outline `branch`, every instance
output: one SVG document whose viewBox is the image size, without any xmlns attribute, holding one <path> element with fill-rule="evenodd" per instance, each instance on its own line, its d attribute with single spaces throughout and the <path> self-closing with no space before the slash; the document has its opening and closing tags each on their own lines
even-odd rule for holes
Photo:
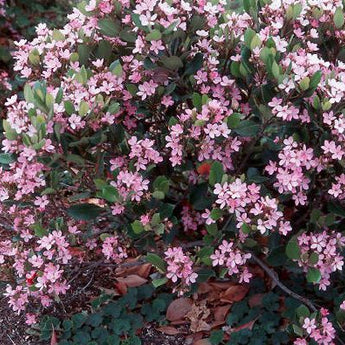
<svg viewBox="0 0 345 345">
<path fill-rule="evenodd" d="M 258 258 L 255 254 L 251 253 L 253 259 L 267 274 L 277 285 L 277 286 L 287 294 L 294 298 L 298 300 L 309 307 L 313 312 L 317 311 L 317 309 L 313 302 L 307 298 L 300 295 L 291 290 L 280 281 L 276 273 L 267 266 L 262 260 Z"/>
</svg>

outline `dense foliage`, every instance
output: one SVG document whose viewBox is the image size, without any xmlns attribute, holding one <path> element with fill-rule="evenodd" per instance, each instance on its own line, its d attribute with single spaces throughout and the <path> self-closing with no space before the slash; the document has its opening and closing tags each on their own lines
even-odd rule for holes
<svg viewBox="0 0 345 345">
<path fill-rule="evenodd" d="M 345 68 L 343 47 L 345 36 L 343 3 L 339 0 L 243 0 L 243 10 L 234 11 L 226 1 L 91 0 L 80 4 L 68 17 L 68 23 L 61 29 L 50 29 L 44 24 L 38 24 L 33 41 L 20 40 L 16 44 L 14 71 L 27 81 L 23 91 L 6 99 L 7 114 L 4 120 L 0 175 L 1 225 L 0 262 L 16 282 L 7 286 L 6 295 L 14 312 L 27 312 L 27 324 L 36 324 L 35 308 L 46 307 L 63 298 L 70 288 L 68 277 L 76 263 L 90 264 L 97 262 L 120 264 L 134 258 L 153 264 L 152 283 L 157 288 L 164 286 L 181 296 L 196 292 L 199 284 L 208 280 L 230 280 L 253 293 L 267 294 L 256 309 L 245 299 L 235 306 L 227 321 L 232 344 L 258 343 L 331 344 L 341 340 L 344 323 L 345 295 L 342 271 L 345 237 L 342 233 L 345 216 L 345 184 L 344 163 L 345 151 L 344 84 Z M 264 283 L 264 273 L 274 284 L 269 288 Z M 260 326 L 249 322 L 260 318 Z"/>
</svg>

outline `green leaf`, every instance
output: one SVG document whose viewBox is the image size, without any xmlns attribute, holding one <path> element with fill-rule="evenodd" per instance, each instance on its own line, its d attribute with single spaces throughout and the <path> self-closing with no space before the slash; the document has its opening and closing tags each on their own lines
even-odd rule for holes
<svg viewBox="0 0 345 345">
<path fill-rule="evenodd" d="M 253 50 L 258 47 L 260 47 L 260 46 L 262 43 L 261 39 L 260 39 L 258 34 L 255 34 L 251 41 L 250 45 L 250 49 Z"/>
<path fill-rule="evenodd" d="M 316 253 L 311 253 L 308 261 L 310 263 L 308 264 L 315 265 L 319 262 L 319 255 Z"/>
<path fill-rule="evenodd" d="M 216 221 L 216 220 L 220 219 L 223 215 L 223 211 L 219 209 L 213 209 L 210 214 L 211 218 Z"/>
<path fill-rule="evenodd" d="M 294 333 L 298 335 L 299 336 L 303 336 L 303 329 L 298 326 L 294 324 L 292 327 L 293 327 L 293 329 Z"/>
<path fill-rule="evenodd" d="M 34 104 L 34 96 L 31 86 L 29 84 L 25 84 L 24 89 L 24 97 L 27 103 L 31 103 Z"/>
<path fill-rule="evenodd" d="M 213 186 L 217 183 L 220 183 L 224 174 L 224 171 L 223 164 L 217 161 L 211 165 L 211 167 L 209 177 L 209 183 L 212 187 Z"/>
<path fill-rule="evenodd" d="M 64 35 L 60 30 L 55 29 L 53 30 L 53 34 L 52 36 L 53 40 L 58 41 L 63 41 L 65 40 L 65 36 Z"/>
<path fill-rule="evenodd" d="M 199 111 L 201 111 L 202 105 L 202 98 L 200 94 L 195 92 L 192 94 L 192 98 L 193 106 Z"/>
<path fill-rule="evenodd" d="M 234 129 L 238 127 L 240 123 L 242 115 L 239 113 L 234 113 L 230 115 L 227 120 L 227 124 L 230 129 Z"/>
<path fill-rule="evenodd" d="M 105 40 L 101 40 L 98 45 L 97 50 L 95 54 L 97 58 L 102 59 L 103 59 L 107 62 L 109 62 L 109 60 L 112 54 L 112 45 L 109 41 Z M 81 62 L 81 64 L 86 64 L 86 62 L 84 63 Z"/>
<path fill-rule="evenodd" d="M 312 89 L 316 88 L 319 84 L 321 80 L 322 74 L 322 72 L 320 71 L 318 71 L 314 73 L 310 80 L 310 88 Z"/>
<path fill-rule="evenodd" d="M 95 313 L 90 315 L 87 320 L 87 324 L 91 325 L 92 327 L 96 327 L 100 326 L 103 320 L 103 318 L 101 314 L 99 313 Z"/>
<path fill-rule="evenodd" d="M 249 120 L 244 120 L 246 121 L 240 121 L 239 125 L 233 130 L 238 134 L 238 135 L 246 137 L 253 137 L 257 135 L 260 130 L 260 125 L 253 121 Z"/>
<path fill-rule="evenodd" d="M 88 103 L 84 101 L 81 101 L 81 102 L 79 106 L 79 115 L 83 117 L 84 116 L 87 114 L 90 109 Z"/>
<path fill-rule="evenodd" d="M 161 58 L 161 62 L 162 62 L 164 66 L 171 70 L 176 70 L 182 67 L 183 67 L 183 63 L 181 59 L 177 56 L 171 56 L 169 57 L 165 56 Z"/>
<path fill-rule="evenodd" d="M 36 223 L 32 225 L 32 229 L 34 230 L 35 236 L 39 237 L 40 238 L 44 237 L 44 236 L 48 235 L 48 231 L 44 228 L 43 227 L 41 224 L 37 223 Z"/>
<path fill-rule="evenodd" d="M 303 304 L 299 306 L 296 310 L 296 314 L 298 318 L 302 317 L 305 318 L 310 316 L 310 312 L 308 308 L 304 305 Z"/>
<path fill-rule="evenodd" d="M 37 49 L 32 50 L 29 54 L 29 60 L 31 64 L 35 66 L 39 65 L 40 61 L 40 57 L 39 53 Z"/>
<path fill-rule="evenodd" d="M 120 31 L 121 26 L 119 22 L 108 18 L 106 18 L 98 20 L 98 26 L 100 30 L 101 33 L 107 36 L 112 37 L 117 37 Z"/>
<path fill-rule="evenodd" d="M 108 108 L 108 112 L 110 112 L 110 114 L 116 114 L 119 110 L 120 106 L 118 102 L 112 102 Z"/>
<path fill-rule="evenodd" d="M 286 252 L 287 256 L 291 259 L 295 259 L 296 260 L 300 258 L 301 253 L 300 248 L 295 237 L 288 242 L 288 243 L 286 247 Z"/>
<path fill-rule="evenodd" d="M 16 139 L 18 135 L 16 131 L 13 129 L 12 128 L 7 120 L 3 120 L 3 130 L 4 128 L 6 138 L 10 140 L 14 140 Z"/>
<path fill-rule="evenodd" d="M 67 213 L 73 218 L 77 220 L 86 220 L 84 221 L 95 219 L 102 212 L 102 208 L 99 207 L 95 205 L 85 203 L 83 204 L 74 205 L 67 209 Z"/>
<path fill-rule="evenodd" d="M 252 39 L 253 39 L 256 34 L 256 33 L 253 29 L 249 28 L 247 28 L 244 35 L 244 41 L 247 47 L 250 48 L 251 46 Z"/>
<path fill-rule="evenodd" d="M 308 282 L 313 283 L 318 283 L 321 279 L 321 273 L 318 269 L 314 268 L 309 268 L 306 277 Z"/>
<path fill-rule="evenodd" d="M 119 34 L 120 39 L 126 42 L 133 43 L 135 43 L 137 37 L 135 33 L 131 31 L 127 30 L 121 30 Z"/>
<path fill-rule="evenodd" d="M 131 225 L 132 228 L 134 233 L 137 234 L 139 234 L 145 231 L 143 224 L 138 220 L 135 220 Z"/>
<path fill-rule="evenodd" d="M 78 58 L 81 66 L 82 65 L 86 65 L 88 62 L 91 52 L 91 47 L 85 44 L 80 44 L 82 45 L 79 45 L 77 50 L 78 52 Z"/>
<path fill-rule="evenodd" d="M 153 197 L 157 199 L 162 200 L 166 197 L 165 196 L 164 192 L 160 191 L 154 191 L 152 194 Z"/>
<path fill-rule="evenodd" d="M 123 69 L 121 64 L 119 60 L 116 60 L 110 64 L 109 69 L 112 73 L 113 74 L 119 77 L 122 76 L 123 72 Z"/>
<path fill-rule="evenodd" d="M 153 184 L 153 187 L 155 191 L 160 191 L 164 193 L 165 194 L 167 194 L 169 190 L 169 185 L 170 183 L 168 178 L 164 176 L 158 176 L 155 180 Z"/>
<path fill-rule="evenodd" d="M 71 319 L 75 328 L 79 328 L 85 323 L 87 318 L 87 314 L 83 313 L 77 313 L 79 314 L 74 314 Z"/>
<path fill-rule="evenodd" d="M 271 68 L 273 76 L 277 79 L 279 78 L 280 74 L 280 70 L 279 66 L 276 61 L 273 61 Z"/>
<path fill-rule="evenodd" d="M 55 101 L 56 104 L 60 104 L 62 100 L 63 96 L 63 89 L 61 88 L 59 88 L 59 90 L 56 96 Z"/>
<path fill-rule="evenodd" d="M 303 78 L 300 82 L 299 85 L 301 89 L 301 90 L 305 91 L 309 89 L 310 85 L 310 78 L 308 77 Z"/>
<path fill-rule="evenodd" d="M 161 273 L 165 273 L 166 271 L 166 264 L 162 259 L 162 258 L 157 255 L 152 253 L 148 253 L 146 256 L 146 261 L 150 263 L 160 271 Z"/>
<path fill-rule="evenodd" d="M 67 101 L 64 102 L 64 106 L 66 113 L 69 115 L 73 115 L 71 114 L 75 113 L 75 109 L 73 104 L 71 103 L 73 102 Z"/>
<path fill-rule="evenodd" d="M 157 29 L 155 29 L 150 32 L 150 33 L 146 35 L 146 40 L 149 41 L 160 40 L 162 36 L 161 32 Z"/>
<path fill-rule="evenodd" d="M 103 187 L 102 188 L 101 190 L 97 195 L 100 197 L 112 203 L 119 201 L 119 195 L 118 190 L 114 187 L 110 185 L 108 185 Z"/>
<path fill-rule="evenodd" d="M 168 278 L 164 277 L 162 278 L 152 280 L 152 285 L 156 288 L 165 284 L 168 282 Z"/>
<path fill-rule="evenodd" d="M 203 54 L 199 53 L 197 53 L 191 61 L 187 62 L 185 70 L 184 75 L 193 75 L 202 67 L 204 58 Z"/>
<path fill-rule="evenodd" d="M 213 223 L 209 225 L 206 225 L 206 229 L 208 233 L 209 234 L 214 237 L 218 234 L 218 227 L 216 223 Z"/>
<path fill-rule="evenodd" d="M 339 29 L 343 27 L 344 23 L 344 15 L 343 11 L 341 7 L 338 7 L 335 12 L 334 15 L 334 19 L 333 17 L 334 23 L 337 29 Z"/>
<path fill-rule="evenodd" d="M 11 154 L 7 153 L 1 153 L 0 156 L 0 164 L 8 165 L 9 164 L 15 161 L 14 157 Z"/>
</svg>

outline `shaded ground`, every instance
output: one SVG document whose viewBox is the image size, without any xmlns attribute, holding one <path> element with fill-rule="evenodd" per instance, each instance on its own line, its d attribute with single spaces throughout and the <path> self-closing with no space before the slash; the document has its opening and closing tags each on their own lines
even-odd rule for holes
<svg viewBox="0 0 345 345">
<path fill-rule="evenodd" d="M 71 283 L 72 287 L 68 294 L 63 299 L 63 303 L 55 304 L 44 311 L 46 314 L 53 315 L 60 318 L 64 318 L 84 310 L 89 311 L 90 307 L 89 303 L 92 298 L 99 295 L 100 291 L 97 287 L 101 282 L 103 287 L 110 288 L 114 283 L 114 278 L 109 272 L 103 275 L 99 269 L 96 277 L 93 270 L 85 270 L 75 275 L 70 279 L 74 279 Z M 17 315 L 10 307 L 6 298 L 2 297 L 0 300 L 0 345 L 49 345 L 50 342 L 45 342 L 39 341 L 38 337 L 27 333 L 28 327 L 25 323 L 25 318 L 23 314 Z M 140 335 L 143 345 L 189 345 L 184 335 L 166 335 L 156 330 L 152 324 L 147 324 Z M 0 296 L 5 290 L 5 284 L 0 282 Z"/>
</svg>

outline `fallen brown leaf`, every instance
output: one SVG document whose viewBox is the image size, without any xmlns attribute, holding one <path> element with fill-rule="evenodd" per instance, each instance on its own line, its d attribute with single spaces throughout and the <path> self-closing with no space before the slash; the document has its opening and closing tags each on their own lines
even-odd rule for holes
<svg viewBox="0 0 345 345">
<path fill-rule="evenodd" d="M 118 277 L 117 280 L 119 282 L 126 284 L 127 287 L 137 287 L 143 285 L 147 282 L 147 279 L 141 277 L 141 276 L 133 274 L 126 277 Z"/>
<path fill-rule="evenodd" d="M 219 289 L 221 290 L 225 290 L 234 285 L 236 285 L 232 282 L 212 282 L 208 284 L 213 288 Z"/>
<path fill-rule="evenodd" d="M 149 263 L 144 263 L 144 264 L 136 266 L 125 268 L 121 268 L 116 270 L 116 275 L 124 277 L 135 274 L 138 275 L 143 278 L 148 278 L 149 275 L 151 270 L 152 265 Z"/>
<path fill-rule="evenodd" d="M 209 308 L 207 306 L 206 300 L 203 300 L 197 304 L 193 304 L 191 310 L 187 313 L 186 318 L 188 318 L 191 322 L 190 326 L 190 330 L 195 333 L 197 332 L 204 331 L 209 331 L 211 328 L 210 324 L 206 322 L 206 320 L 210 314 L 211 312 Z"/>
<path fill-rule="evenodd" d="M 214 313 L 214 319 L 217 321 L 225 321 L 225 319 L 228 313 L 230 308 L 231 308 L 231 305 L 227 305 L 223 306 L 219 306 L 215 308 Z"/>
<path fill-rule="evenodd" d="M 187 313 L 191 310 L 192 306 L 192 301 L 191 299 L 182 297 L 175 300 L 170 304 L 167 310 L 166 315 L 167 320 L 171 321 L 175 321 L 183 319 Z"/>
<path fill-rule="evenodd" d="M 241 301 L 246 295 L 249 289 L 247 286 L 243 285 L 232 285 L 234 286 L 230 286 L 225 292 L 221 293 L 221 298 L 219 299 L 223 302 L 227 302 L 229 303 Z"/>
<path fill-rule="evenodd" d="M 180 330 L 179 332 L 175 327 L 169 326 L 160 326 L 162 327 L 158 327 L 157 330 L 162 333 L 169 335 L 175 335 L 180 334 Z"/>
<path fill-rule="evenodd" d="M 192 344 L 195 345 L 212 345 L 210 341 L 208 340 L 210 339 L 201 339 L 196 341 Z"/>
</svg>

